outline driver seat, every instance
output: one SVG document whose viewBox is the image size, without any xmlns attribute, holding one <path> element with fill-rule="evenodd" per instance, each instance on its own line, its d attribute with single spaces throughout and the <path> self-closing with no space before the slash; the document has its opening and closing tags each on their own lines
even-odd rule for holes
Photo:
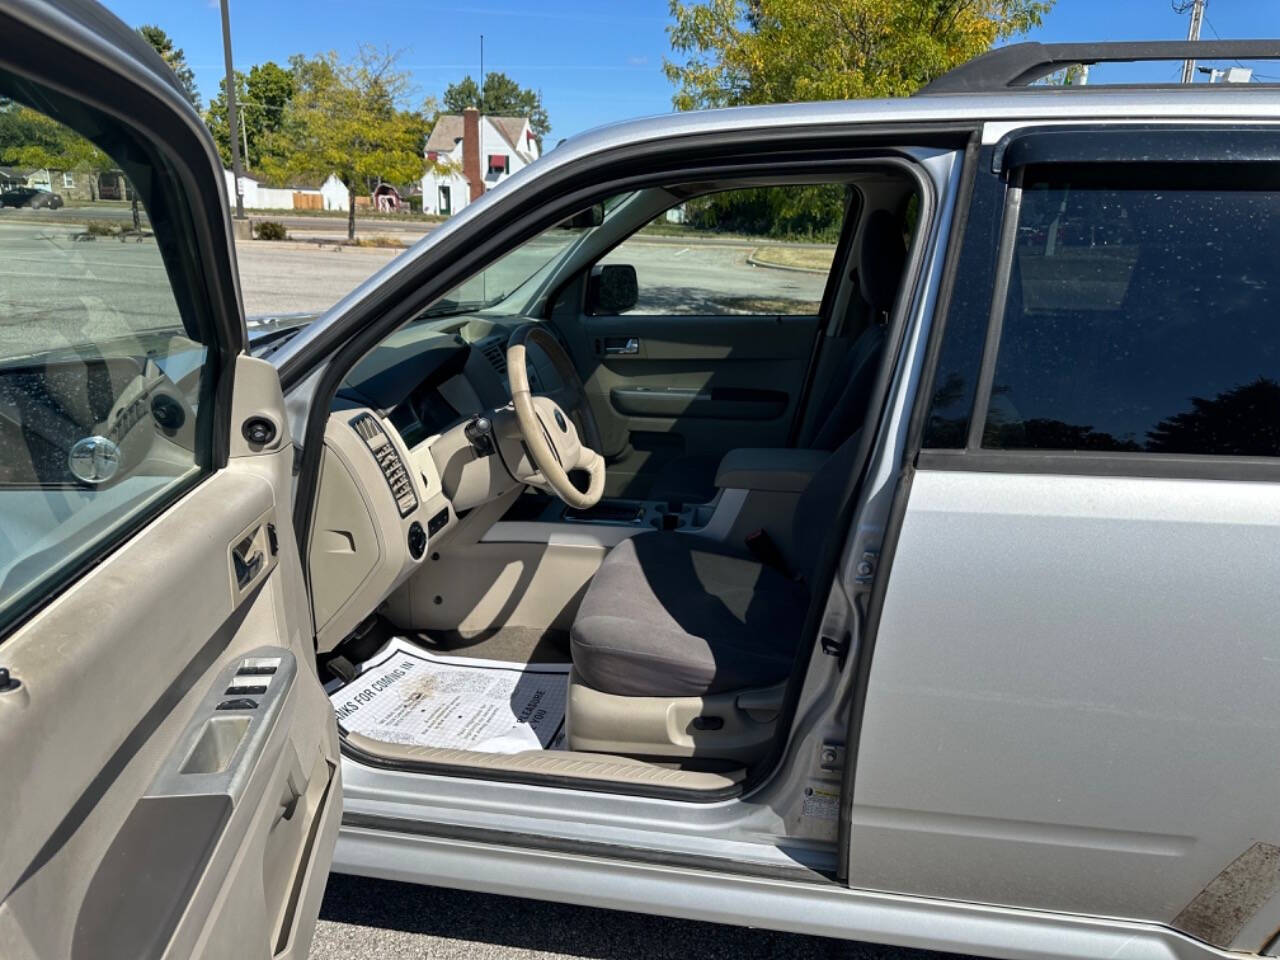
<svg viewBox="0 0 1280 960">
<path fill-rule="evenodd" d="M 827 458 L 801 496 L 793 519 L 792 554 L 785 570 L 762 562 L 744 549 L 695 534 L 676 532 L 643 533 L 622 542 L 610 551 L 589 585 L 571 629 L 572 666 L 567 719 L 569 749 L 650 757 L 693 757 L 749 763 L 759 758 L 771 743 L 809 605 L 814 568 L 838 507 L 842 487 L 854 466 L 859 434 L 855 433 Z"/>
</svg>

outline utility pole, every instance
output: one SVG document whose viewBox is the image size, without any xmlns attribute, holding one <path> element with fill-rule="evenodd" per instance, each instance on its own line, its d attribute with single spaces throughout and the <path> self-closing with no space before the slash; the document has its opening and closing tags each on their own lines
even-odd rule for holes
<svg viewBox="0 0 1280 960">
<path fill-rule="evenodd" d="M 1174 11 L 1181 14 L 1190 10 L 1191 18 L 1187 37 L 1188 41 L 1199 41 L 1207 0 L 1180 0 L 1174 4 Z M 1181 80 L 1182 84 L 1192 84 L 1196 70 L 1196 62 L 1194 58 L 1184 59 Z"/>
<path fill-rule="evenodd" d="M 235 190 L 235 218 L 244 220 L 243 190 L 242 181 L 243 172 L 241 160 L 239 138 L 235 137 L 235 129 L 238 124 L 238 114 L 235 96 L 236 91 L 230 34 L 228 0 L 220 0 L 226 77 L 226 102 L 228 114 L 228 128 L 232 161 L 232 167 Z"/>
<path fill-rule="evenodd" d="M 482 115 L 484 111 L 484 96 L 485 84 L 484 61 L 484 37 L 482 33 L 480 36 L 480 99 L 479 108 Z"/>
</svg>

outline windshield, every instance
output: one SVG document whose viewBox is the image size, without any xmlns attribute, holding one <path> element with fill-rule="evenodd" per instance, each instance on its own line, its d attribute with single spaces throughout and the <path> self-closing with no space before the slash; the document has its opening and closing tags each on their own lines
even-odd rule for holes
<svg viewBox="0 0 1280 960">
<path fill-rule="evenodd" d="M 560 224 L 541 233 L 502 256 L 482 271 L 452 289 L 426 310 L 423 316 L 441 316 L 496 307 L 535 278 L 546 274 L 584 237 L 594 232 L 599 226 L 567 226 Z M 630 194 L 622 194 L 610 198 L 603 205 L 605 220 Z"/>
</svg>

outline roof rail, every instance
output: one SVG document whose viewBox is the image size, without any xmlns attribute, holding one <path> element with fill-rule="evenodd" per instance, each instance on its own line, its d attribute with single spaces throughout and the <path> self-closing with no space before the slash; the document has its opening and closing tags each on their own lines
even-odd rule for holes
<svg viewBox="0 0 1280 960">
<path fill-rule="evenodd" d="M 1280 59 L 1280 39 L 1255 40 L 1165 41 L 1078 43 L 1054 43 L 1024 42 L 998 47 L 959 66 L 936 78 L 917 92 L 923 94 L 991 92 L 1026 86 L 1064 67 L 1080 64 L 1145 61 L 1261 59 Z"/>
</svg>

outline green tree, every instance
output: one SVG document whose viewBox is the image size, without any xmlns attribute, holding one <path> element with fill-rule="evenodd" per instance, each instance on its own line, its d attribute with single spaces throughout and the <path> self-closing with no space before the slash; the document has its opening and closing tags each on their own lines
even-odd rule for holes
<svg viewBox="0 0 1280 960">
<path fill-rule="evenodd" d="M 115 167 L 114 162 L 93 143 L 62 124 L 41 113 L 9 100 L 0 100 L 0 165 L 24 168 L 45 168 L 76 171 L 93 174 Z"/>
<path fill-rule="evenodd" d="M 271 60 L 252 67 L 247 75 L 239 71 L 235 72 L 237 105 L 240 115 L 237 125 L 237 133 L 248 146 L 244 161 L 250 169 L 259 168 L 265 156 L 282 151 L 283 147 L 277 140 L 285 122 L 286 112 L 294 93 L 293 73 Z M 230 164 L 230 139 L 226 102 L 225 76 L 220 82 L 218 95 L 211 101 L 205 119 L 225 164 Z"/>
<path fill-rule="evenodd" d="M 529 117 L 531 129 L 541 149 L 543 139 L 551 130 L 548 116 L 542 102 L 541 94 L 529 88 L 523 88 L 502 72 L 491 72 L 486 75 L 482 99 L 480 88 L 470 74 L 446 89 L 442 99 L 444 111 L 456 114 L 469 107 L 474 107 L 487 115 Z"/>
<path fill-rule="evenodd" d="M 149 24 L 137 27 L 137 32 L 152 46 L 174 73 L 187 99 L 197 111 L 201 108 L 200 97 L 196 86 L 194 72 L 187 62 L 184 51 L 176 46 L 165 30 L 156 25 Z"/>
<path fill-rule="evenodd" d="M 402 107 L 409 93 L 409 75 L 397 67 L 398 55 L 363 45 L 352 63 L 342 63 L 335 52 L 310 58 L 296 55 L 290 59 L 294 93 L 286 110 L 278 139 L 279 151 L 263 158 L 263 172 L 272 177 L 304 176 L 321 179 L 334 172 L 347 188 L 349 198 L 348 239 L 355 237 L 355 202 L 357 194 L 385 182 L 402 184 L 419 179 L 425 171 L 423 142 L 426 126 L 420 114 Z"/>
<path fill-rule="evenodd" d="M 989 49 L 998 40 L 1023 33 L 1040 22 L 1054 0 L 708 0 L 704 2 L 670 1 L 673 24 L 667 28 L 672 48 L 682 60 L 664 60 L 664 73 L 677 88 L 673 104 L 680 110 L 747 104 L 906 96 L 949 69 Z"/>
</svg>

